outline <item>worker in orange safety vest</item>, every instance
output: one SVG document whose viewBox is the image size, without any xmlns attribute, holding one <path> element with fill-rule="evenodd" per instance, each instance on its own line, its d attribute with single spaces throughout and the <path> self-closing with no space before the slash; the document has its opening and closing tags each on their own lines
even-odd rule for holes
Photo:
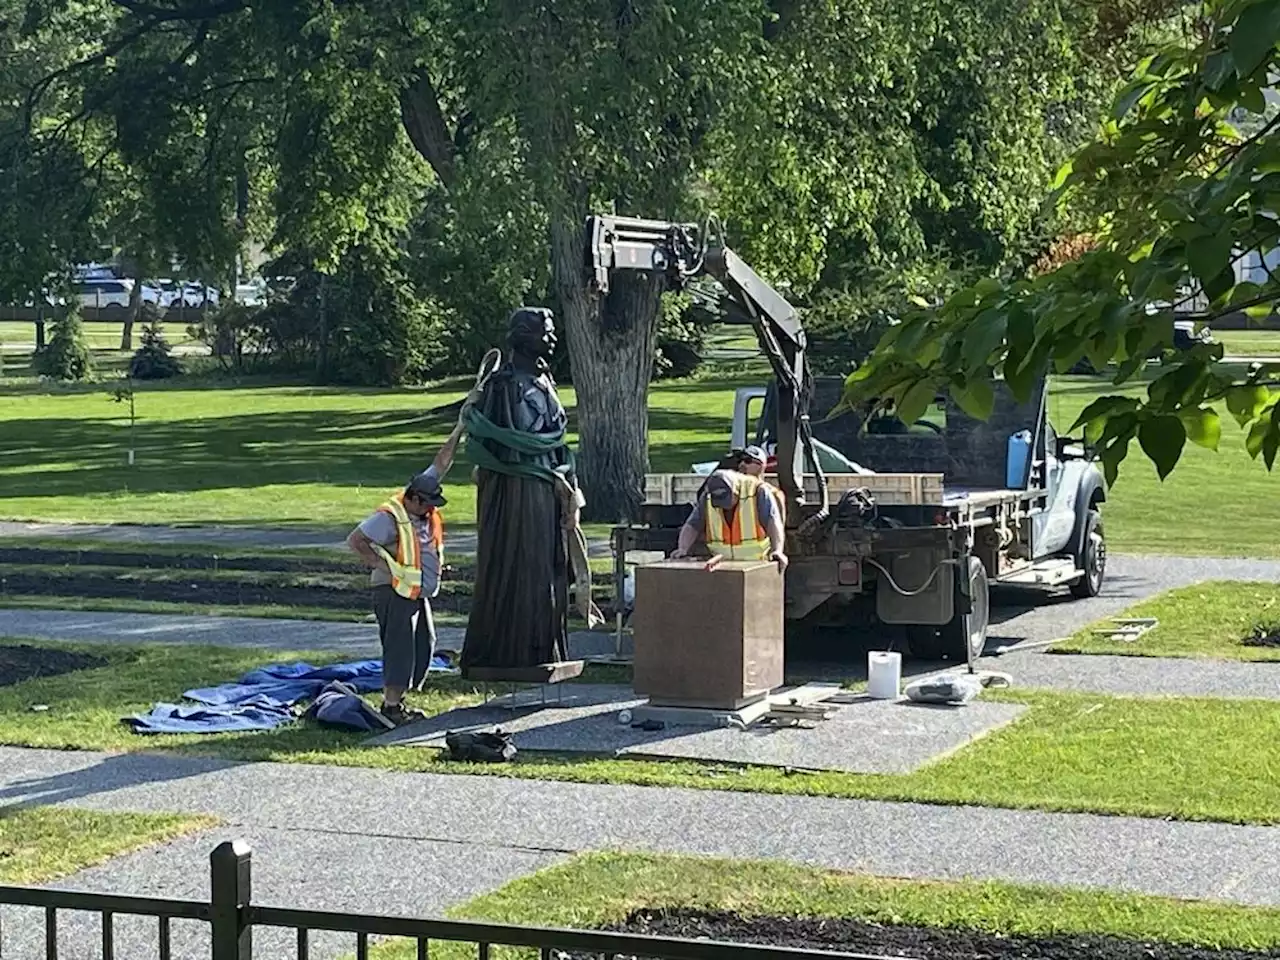
<svg viewBox="0 0 1280 960">
<path fill-rule="evenodd" d="M 441 482 L 449 469 L 464 428 L 460 421 L 426 470 L 414 476 L 402 491 L 392 496 L 348 535 L 347 544 L 370 568 L 374 612 L 378 622 L 383 656 L 383 716 L 397 726 L 424 717 L 423 712 L 406 707 L 402 699 L 407 689 L 421 690 L 434 653 L 436 638 L 429 600 L 438 594 L 444 554 L 444 527 L 441 509 L 446 503 Z"/>
<path fill-rule="evenodd" d="M 739 470 L 746 475 L 759 478 L 769 490 L 774 499 L 784 526 L 786 518 L 785 500 L 780 489 L 767 481 L 762 480 L 768 461 L 768 455 L 760 446 L 746 446 L 741 455 Z"/>
<path fill-rule="evenodd" d="M 773 560 L 781 570 L 785 570 L 788 561 L 784 551 L 785 533 L 781 512 L 769 486 L 759 479 L 736 471 L 719 469 L 710 475 L 696 504 L 680 530 L 677 548 L 672 558 L 688 557 L 700 541 L 712 555 L 734 560 Z"/>
</svg>

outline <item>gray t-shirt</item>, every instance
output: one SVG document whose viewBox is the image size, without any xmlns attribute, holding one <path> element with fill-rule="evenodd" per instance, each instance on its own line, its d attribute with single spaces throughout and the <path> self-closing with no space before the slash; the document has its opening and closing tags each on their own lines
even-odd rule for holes
<svg viewBox="0 0 1280 960">
<path fill-rule="evenodd" d="M 431 535 L 431 526 L 428 520 L 410 516 L 410 520 L 419 543 L 422 563 L 422 596 L 433 597 L 438 594 L 440 578 L 440 557 Z M 378 510 L 360 524 L 359 529 L 373 542 L 383 547 L 395 558 L 398 534 L 395 519 L 387 513 Z M 371 574 L 371 586 L 390 585 L 391 579 L 386 570 L 376 569 Z M 428 467 L 425 473 L 435 476 L 434 467 Z"/>
<path fill-rule="evenodd" d="M 776 514 L 776 502 L 767 486 L 761 484 L 756 493 L 756 503 L 757 517 L 766 530 Z M 686 522 L 690 525 L 695 527 L 702 533 L 706 506 L 710 496 L 704 491 L 697 501 Z"/>
</svg>

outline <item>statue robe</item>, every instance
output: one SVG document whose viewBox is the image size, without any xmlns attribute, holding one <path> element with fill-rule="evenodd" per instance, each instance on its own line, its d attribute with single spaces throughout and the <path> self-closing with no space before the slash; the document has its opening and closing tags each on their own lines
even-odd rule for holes
<svg viewBox="0 0 1280 960">
<path fill-rule="evenodd" d="M 564 511 L 554 483 L 539 477 L 512 475 L 480 466 L 477 471 L 477 558 L 471 608 L 461 660 L 461 667 L 516 668 L 567 661 L 570 566 L 563 533 Z M 564 436 L 568 420 L 549 375 L 514 369 L 509 362 L 490 378 L 475 409 L 497 427 L 550 437 Z M 571 463 L 567 445 L 563 443 L 542 454 L 519 453 L 495 439 L 476 439 L 492 457 L 505 463 L 532 465 L 554 470 Z"/>
</svg>

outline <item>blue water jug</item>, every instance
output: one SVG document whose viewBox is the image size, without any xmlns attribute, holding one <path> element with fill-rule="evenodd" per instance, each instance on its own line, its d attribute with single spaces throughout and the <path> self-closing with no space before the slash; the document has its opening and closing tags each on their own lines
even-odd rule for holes
<svg viewBox="0 0 1280 960">
<path fill-rule="evenodd" d="M 1008 437 L 1007 450 L 1006 484 L 1009 489 L 1021 489 L 1025 487 L 1031 451 L 1032 438 L 1029 431 L 1023 430 Z"/>
</svg>

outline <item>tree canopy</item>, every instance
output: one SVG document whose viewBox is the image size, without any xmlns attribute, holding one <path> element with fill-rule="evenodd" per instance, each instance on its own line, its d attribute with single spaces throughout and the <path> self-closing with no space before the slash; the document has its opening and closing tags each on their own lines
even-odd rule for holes
<svg viewBox="0 0 1280 960">
<path fill-rule="evenodd" d="M 108 244 L 149 260 L 170 255 L 226 278 L 247 238 L 261 239 L 314 277 L 296 293 L 291 310 L 306 312 L 321 374 L 379 382 L 468 367 L 501 333 L 506 311 L 528 298 L 550 301 L 562 319 L 578 401 L 581 470 L 592 516 L 614 520 L 635 508 L 647 466 L 646 396 L 662 309 L 658 280 L 625 276 L 603 300 L 591 290 L 584 266 L 583 218 L 592 211 L 691 220 L 715 209 L 751 263 L 802 303 L 930 262 L 988 270 L 1018 268 L 1048 242 L 1052 218 L 1037 203 L 1057 165 L 1081 139 L 1115 84 L 1114 48 L 1128 49 L 1134 21 L 1166 19 L 1177 0 L 1072 5 L 1050 0 L 893 0 L 875 7 L 849 0 L 545 0 L 427 0 L 0 0 L 0 37 L 16 68 L 2 79 L 14 110 L 0 105 L 1 166 L 12 196 L 0 212 L 14 256 L 0 263 L 0 287 L 28 292 L 85 248 Z"/>
<path fill-rule="evenodd" d="M 1091 216 L 1086 252 L 1047 272 L 1006 284 L 988 277 L 957 292 L 939 305 L 923 304 L 886 333 L 871 361 L 850 377 L 845 401 L 852 404 L 893 399 L 909 421 L 943 388 L 975 416 L 991 413 L 993 377 L 1001 377 L 1022 397 L 1045 371 L 1065 372 L 1085 357 L 1099 370 L 1115 362 L 1111 380 L 1118 387 L 1139 377 L 1155 353 L 1165 354 L 1143 397 L 1120 391 L 1091 403 L 1076 423 L 1096 445 L 1109 480 L 1113 481 L 1134 440 L 1164 478 L 1174 469 L 1188 441 L 1216 450 L 1224 412 L 1244 426 L 1248 451 L 1271 468 L 1280 449 L 1280 398 L 1272 365 L 1255 364 L 1245 371 L 1222 364 L 1222 345 L 1204 343 L 1171 355 L 1175 317 L 1189 314 L 1205 322 L 1242 312 L 1254 318 L 1271 314 L 1280 295 L 1280 279 L 1265 256 L 1280 248 L 1280 110 L 1272 86 L 1280 72 L 1280 0 L 1208 0 L 1188 35 L 1144 58 L 1118 96 L 1098 135 L 1062 168 L 1055 185 L 1055 200 Z M 1247 261 L 1262 265 L 1248 277 L 1238 267 Z"/>
</svg>

